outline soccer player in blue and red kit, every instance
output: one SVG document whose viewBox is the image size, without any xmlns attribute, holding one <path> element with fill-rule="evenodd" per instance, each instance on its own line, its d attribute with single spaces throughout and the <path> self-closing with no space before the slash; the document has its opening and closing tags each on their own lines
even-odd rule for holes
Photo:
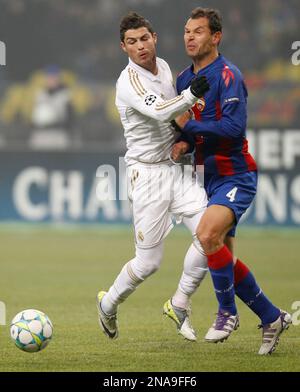
<svg viewBox="0 0 300 392">
<path fill-rule="evenodd" d="M 218 46 L 222 37 L 222 21 L 218 10 L 198 8 L 193 10 L 186 24 L 184 38 L 186 50 L 193 63 L 178 76 L 177 89 L 179 94 L 188 87 L 196 75 L 206 77 L 211 89 L 192 108 L 193 116 L 187 113 L 177 118 L 176 123 L 182 130 L 182 140 L 173 146 L 172 158 L 178 160 L 191 146 L 195 148 L 195 165 L 204 165 L 204 183 L 209 199 L 208 206 L 198 226 L 197 236 L 208 258 L 208 264 L 219 305 L 218 316 L 204 338 L 209 342 L 217 342 L 225 340 L 239 326 L 239 322 L 235 300 L 235 294 L 260 318 L 263 330 L 263 341 L 258 354 L 271 354 L 277 345 L 280 334 L 291 324 L 291 316 L 274 305 L 264 294 L 246 265 L 241 260 L 234 258 L 233 245 L 236 225 L 255 197 L 257 185 L 257 168 L 254 160 L 248 151 L 248 143 L 245 135 L 247 115 L 247 90 L 241 73 L 237 67 L 218 53 Z"/>
</svg>

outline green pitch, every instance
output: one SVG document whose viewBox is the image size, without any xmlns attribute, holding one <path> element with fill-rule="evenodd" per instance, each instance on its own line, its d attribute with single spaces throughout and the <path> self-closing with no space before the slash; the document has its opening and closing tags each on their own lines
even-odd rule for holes
<svg viewBox="0 0 300 392">
<path fill-rule="evenodd" d="M 261 331 L 257 329 L 258 319 L 238 300 L 241 325 L 225 344 L 208 344 L 202 339 L 214 318 L 217 307 L 209 275 L 193 298 L 192 322 L 198 333 L 198 343 L 187 342 L 177 335 L 175 325 L 161 315 L 163 303 L 173 294 L 181 273 L 182 260 L 190 242 L 189 233 L 179 229 L 173 231 L 166 241 L 164 261 L 160 270 L 141 285 L 128 301 L 121 306 L 119 314 L 120 338 L 110 342 L 99 329 L 96 314 L 95 297 L 98 289 L 107 289 L 125 262 L 132 258 L 134 249 L 131 230 L 124 228 L 114 228 L 46 229 L 23 229 L 3 226 L 0 231 L 1 243 L 0 299 L 7 306 L 7 326 L 0 326 L 0 371 L 212 371 L 300 371 L 300 326 L 293 326 L 282 335 L 279 346 L 273 355 L 261 358 L 257 354 L 261 341 Z M 238 232 L 237 254 L 249 265 L 267 294 L 279 306 L 291 312 L 291 306 L 294 301 L 300 301 L 299 278 L 300 231 L 244 230 Z M 27 308 L 34 308 L 44 311 L 54 323 L 54 339 L 44 351 L 34 354 L 23 353 L 15 347 L 9 336 L 9 322 L 16 313 Z"/>
</svg>

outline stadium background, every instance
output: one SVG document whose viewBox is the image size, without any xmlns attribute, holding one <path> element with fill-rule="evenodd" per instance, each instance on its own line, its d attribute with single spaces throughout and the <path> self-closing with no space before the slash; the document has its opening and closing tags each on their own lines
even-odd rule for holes
<svg viewBox="0 0 300 392">
<path fill-rule="evenodd" d="M 296 269 L 296 256 L 299 251 L 300 193 L 300 67 L 292 64 L 292 42 L 300 40 L 299 30 L 300 8 L 297 0 L 208 1 L 136 0 L 71 0 L 0 0 L 0 40 L 6 44 L 6 66 L 0 66 L 0 215 L 2 246 L 1 300 L 7 304 L 8 318 L 22 308 L 39 306 L 46 312 L 54 313 L 56 321 L 67 329 L 73 317 L 60 314 L 68 309 L 76 312 L 75 297 L 88 324 L 86 334 L 95 329 L 89 302 L 99 284 L 109 285 L 124 261 L 130 258 L 133 250 L 132 237 L 129 230 L 130 214 L 127 203 L 119 200 L 98 202 L 95 190 L 98 183 L 96 171 L 99 166 L 110 164 L 118 170 L 120 157 L 124 155 L 125 148 L 122 129 L 114 105 L 114 84 L 127 59 L 119 47 L 118 22 L 128 10 L 135 10 L 151 20 L 159 36 L 158 55 L 167 59 L 175 75 L 189 64 L 183 45 L 183 27 L 190 10 L 199 5 L 219 8 L 223 15 L 224 35 L 220 51 L 241 69 L 245 76 L 249 91 L 248 136 L 251 149 L 259 165 L 260 179 L 258 195 L 243 224 L 246 228 L 241 230 L 239 250 L 253 265 L 270 292 L 290 310 L 293 301 L 300 300 Z M 32 131 L 32 116 L 35 96 L 45 81 L 45 67 L 54 64 L 61 68 L 64 82 L 68 87 L 74 112 L 72 126 L 68 129 L 70 144 L 57 152 L 54 148 L 32 149 L 29 142 Z M 147 370 L 147 366 L 134 368 L 134 349 L 143 352 L 144 346 L 131 347 L 134 326 L 129 319 L 124 319 L 124 330 L 129 322 L 128 340 L 120 358 L 110 343 L 102 342 L 113 356 L 115 362 L 105 367 L 103 363 L 94 368 L 86 357 L 75 363 L 75 370 Z M 40 368 L 37 359 L 33 361 L 35 368 L 18 362 L 15 350 L 7 343 L 3 354 L 12 361 L 3 368 L 10 370 L 72 370 L 72 338 L 78 331 L 75 326 L 67 341 L 67 354 L 63 355 L 66 367 L 56 360 L 61 351 L 40 353 L 44 359 Z M 130 312 L 133 303 L 136 307 L 137 317 L 142 322 L 137 310 L 143 308 L 141 301 L 147 298 L 146 291 L 157 285 L 165 296 L 170 295 L 179 275 L 181 261 L 179 253 L 174 275 L 169 275 L 167 262 L 158 280 L 147 283 L 125 308 Z M 190 239 L 180 230 L 170 237 L 166 258 L 174 259 L 177 252 L 183 252 Z M 162 360 L 162 368 L 157 368 L 154 361 L 148 363 L 148 370 L 208 370 L 185 358 L 182 365 Z M 291 346 L 300 340 L 295 332 L 289 343 L 291 364 L 284 362 L 260 365 L 262 370 L 298 370 Z M 255 370 L 257 363 L 241 358 L 238 364 L 229 348 L 220 352 L 234 361 L 233 369 L 225 366 L 221 370 Z M 152 329 L 157 334 L 152 345 L 145 339 L 152 331 L 136 332 L 154 356 L 159 346 L 160 323 L 158 319 Z M 212 318 L 212 307 L 204 317 L 195 316 L 204 329 Z M 205 283 L 204 294 L 208 306 L 214 303 L 209 293 L 209 283 Z M 132 367 L 120 363 L 132 349 Z M 202 354 L 194 349 L 194 357 L 211 354 L 206 346 Z M 240 353 L 240 343 L 232 339 L 235 352 Z M 255 264 L 255 259 L 262 257 L 264 264 Z M 0 328 L 3 339 L 7 340 L 5 329 Z M 58 332 L 57 342 L 63 339 L 63 332 Z M 180 346 L 188 356 L 188 350 L 181 341 Z M 287 268 L 282 273 L 282 255 Z M 74 282 L 80 282 L 77 296 Z M 168 340 L 168 326 L 162 335 Z M 121 228 L 107 223 L 124 224 Z M 12 285 L 7 285 L 7 277 L 12 280 Z M 86 328 L 81 320 L 78 328 Z M 162 355 L 168 351 L 166 342 Z M 57 292 L 52 296 L 53 286 Z M 173 344 L 178 344 L 175 335 Z"/>
</svg>

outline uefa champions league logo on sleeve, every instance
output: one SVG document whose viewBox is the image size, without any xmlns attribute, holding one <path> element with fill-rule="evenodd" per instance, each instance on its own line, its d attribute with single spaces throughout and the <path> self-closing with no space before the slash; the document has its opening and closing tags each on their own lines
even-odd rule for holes
<svg viewBox="0 0 300 392">
<path fill-rule="evenodd" d="M 4 42 L 0 41 L 0 65 L 5 66 L 6 64 L 6 46 Z"/>
</svg>

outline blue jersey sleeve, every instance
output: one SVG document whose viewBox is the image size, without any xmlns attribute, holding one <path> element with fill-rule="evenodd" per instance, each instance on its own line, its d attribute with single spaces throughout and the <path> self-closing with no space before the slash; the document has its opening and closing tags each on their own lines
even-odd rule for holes
<svg viewBox="0 0 300 392">
<path fill-rule="evenodd" d="M 247 112 L 246 108 L 247 100 L 247 91 L 240 73 L 236 71 L 229 70 L 229 73 L 225 73 L 224 69 L 219 82 L 219 94 L 221 102 L 221 119 L 216 121 L 212 120 L 202 121 L 189 120 L 183 130 L 184 133 L 197 134 L 204 136 L 208 136 L 212 134 L 223 137 L 234 138 L 241 137 L 245 132 L 247 120 Z"/>
<path fill-rule="evenodd" d="M 179 92 L 179 86 L 180 88 L 179 84 L 180 86 L 179 79 L 177 76 L 176 83 L 176 88 L 177 94 L 181 94 Z"/>
<path fill-rule="evenodd" d="M 178 95 L 182 93 L 180 92 L 182 92 L 184 88 L 183 89 L 183 84 L 182 80 L 181 75 L 179 75 L 176 80 L 176 87 L 177 93 Z"/>
</svg>

